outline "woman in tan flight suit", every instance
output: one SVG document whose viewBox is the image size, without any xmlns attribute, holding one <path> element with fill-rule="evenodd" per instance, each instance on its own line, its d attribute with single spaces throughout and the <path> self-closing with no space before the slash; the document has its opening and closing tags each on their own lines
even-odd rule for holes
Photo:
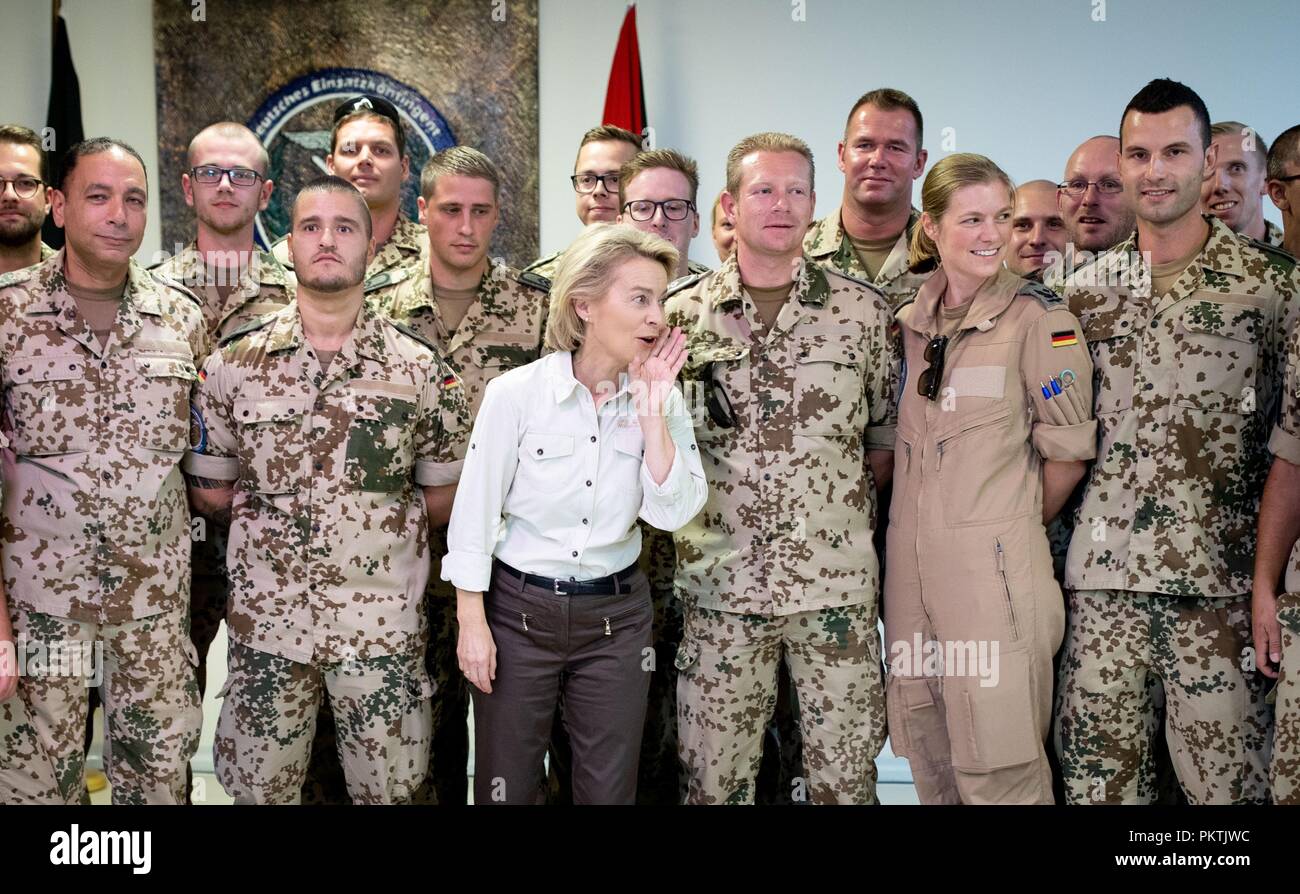
<svg viewBox="0 0 1300 894">
<path fill-rule="evenodd" d="M 910 260 L 913 270 L 936 269 L 898 315 L 906 365 L 900 392 L 893 494 L 888 532 L 884 619 L 888 670 L 887 699 L 893 750 L 909 760 L 922 803 L 1052 803 L 1051 782 L 1045 747 L 1052 709 L 1053 659 L 1064 632 L 1064 603 L 1054 575 L 1044 523 L 1058 512 L 1096 452 L 1091 363 L 1077 320 L 1050 290 L 1007 271 L 1002 264 L 1010 234 L 1014 187 L 1005 173 L 983 155 L 953 154 L 939 161 L 923 181 L 921 223 L 914 229 Z"/>
</svg>

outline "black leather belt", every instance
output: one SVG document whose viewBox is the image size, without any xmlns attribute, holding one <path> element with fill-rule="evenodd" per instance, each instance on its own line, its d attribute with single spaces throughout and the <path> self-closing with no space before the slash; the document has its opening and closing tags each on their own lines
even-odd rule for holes
<svg viewBox="0 0 1300 894">
<path fill-rule="evenodd" d="M 613 575 L 599 578 L 580 581 L 572 579 L 556 579 L 525 573 L 497 559 L 497 567 L 519 580 L 524 584 L 547 589 L 558 595 L 614 595 L 630 591 L 629 581 L 638 569 L 635 563 Z"/>
</svg>

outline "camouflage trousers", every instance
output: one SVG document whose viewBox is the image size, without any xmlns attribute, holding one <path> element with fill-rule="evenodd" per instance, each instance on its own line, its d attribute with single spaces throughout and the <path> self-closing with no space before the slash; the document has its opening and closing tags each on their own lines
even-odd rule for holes
<svg viewBox="0 0 1300 894">
<path fill-rule="evenodd" d="M 179 804 L 185 799 L 186 769 L 199 744 L 202 711 L 194 674 L 196 662 L 188 633 L 188 610 L 173 611 L 115 625 L 98 625 L 14 607 L 13 616 L 15 637 L 26 641 L 29 656 L 37 642 L 48 656 L 76 652 L 93 657 L 88 672 L 103 675 L 98 687 L 105 714 L 104 762 L 114 804 Z M 85 799 L 85 734 L 92 678 L 67 670 L 77 668 L 75 660 L 43 673 L 29 673 L 19 679 L 20 696 L 4 703 L 23 756 L 7 756 L 3 761 L 16 764 L 16 776 L 0 772 L 20 784 L 0 781 L 0 791 L 9 786 L 55 803 L 78 804 Z M 6 725 L 0 719 L 0 736 Z"/>
<path fill-rule="evenodd" d="M 692 607 L 686 611 L 683 639 L 677 654 L 679 750 L 688 775 L 688 804 L 753 803 L 765 729 L 776 708 L 778 664 L 787 664 L 798 701 L 806 778 L 798 781 L 792 800 L 816 803 L 876 804 L 876 759 L 886 739 L 886 714 L 875 604 L 857 604 L 773 617 L 729 613 Z"/>
<path fill-rule="evenodd" d="M 220 696 L 223 700 L 213 748 L 217 779 L 237 803 L 274 804 L 296 803 L 300 798 L 320 702 L 326 694 L 333 707 L 340 755 L 351 800 L 362 805 L 407 802 L 427 774 L 430 731 L 430 683 L 419 654 L 401 654 L 314 666 L 262 652 L 232 641 L 229 653 L 229 676 Z"/>
<path fill-rule="evenodd" d="M 1266 799 L 1271 717 L 1264 695 L 1265 678 L 1251 664 L 1250 598 L 1246 597 L 1196 598 L 1112 590 L 1079 590 L 1067 594 L 1067 623 L 1054 734 L 1065 780 L 1067 803 L 1150 803 L 1157 797 L 1153 742 L 1158 717 L 1148 680 L 1153 676 L 1162 683 L 1166 705 L 1165 729 L 1177 778 L 1191 804 L 1261 802 Z"/>
<path fill-rule="evenodd" d="M 1281 626 L 1282 648 L 1282 665 L 1275 691 L 1276 722 L 1270 771 L 1270 779 L 1273 802 L 1280 804 L 1300 805 L 1300 593 L 1285 593 L 1278 597 L 1278 618 Z"/>
<path fill-rule="evenodd" d="M 20 685 L 19 691 L 9 699 L 0 702 L 0 805 L 27 804 L 59 804 L 64 802 L 53 765 L 39 737 L 25 698 L 25 693 Z"/>
</svg>

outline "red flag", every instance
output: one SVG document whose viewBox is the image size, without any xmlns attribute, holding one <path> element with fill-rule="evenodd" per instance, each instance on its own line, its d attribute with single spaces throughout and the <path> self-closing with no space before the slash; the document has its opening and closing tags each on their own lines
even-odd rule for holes
<svg viewBox="0 0 1300 894">
<path fill-rule="evenodd" d="M 642 134 L 647 122 L 637 35 L 635 5 L 629 5 L 620 32 L 610 74 L 602 122 L 622 127 L 636 134 Z"/>
</svg>

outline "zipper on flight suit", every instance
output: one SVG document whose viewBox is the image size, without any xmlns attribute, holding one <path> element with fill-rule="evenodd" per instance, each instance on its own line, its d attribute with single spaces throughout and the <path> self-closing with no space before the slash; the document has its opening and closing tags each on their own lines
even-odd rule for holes
<svg viewBox="0 0 1300 894">
<path fill-rule="evenodd" d="M 604 635 L 611 636 L 612 634 L 611 626 L 609 617 L 605 617 L 601 619 L 604 621 Z"/>
<path fill-rule="evenodd" d="M 1016 639 L 1020 638 L 1017 621 L 1006 572 L 1005 555 L 1000 539 L 995 539 L 997 567 L 1003 583 L 1006 605 L 1013 637 Z"/>
<path fill-rule="evenodd" d="M 525 633 L 529 631 L 528 623 L 527 625 L 528 614 L 521 612 L 522 629 Z"/>
</svg>

